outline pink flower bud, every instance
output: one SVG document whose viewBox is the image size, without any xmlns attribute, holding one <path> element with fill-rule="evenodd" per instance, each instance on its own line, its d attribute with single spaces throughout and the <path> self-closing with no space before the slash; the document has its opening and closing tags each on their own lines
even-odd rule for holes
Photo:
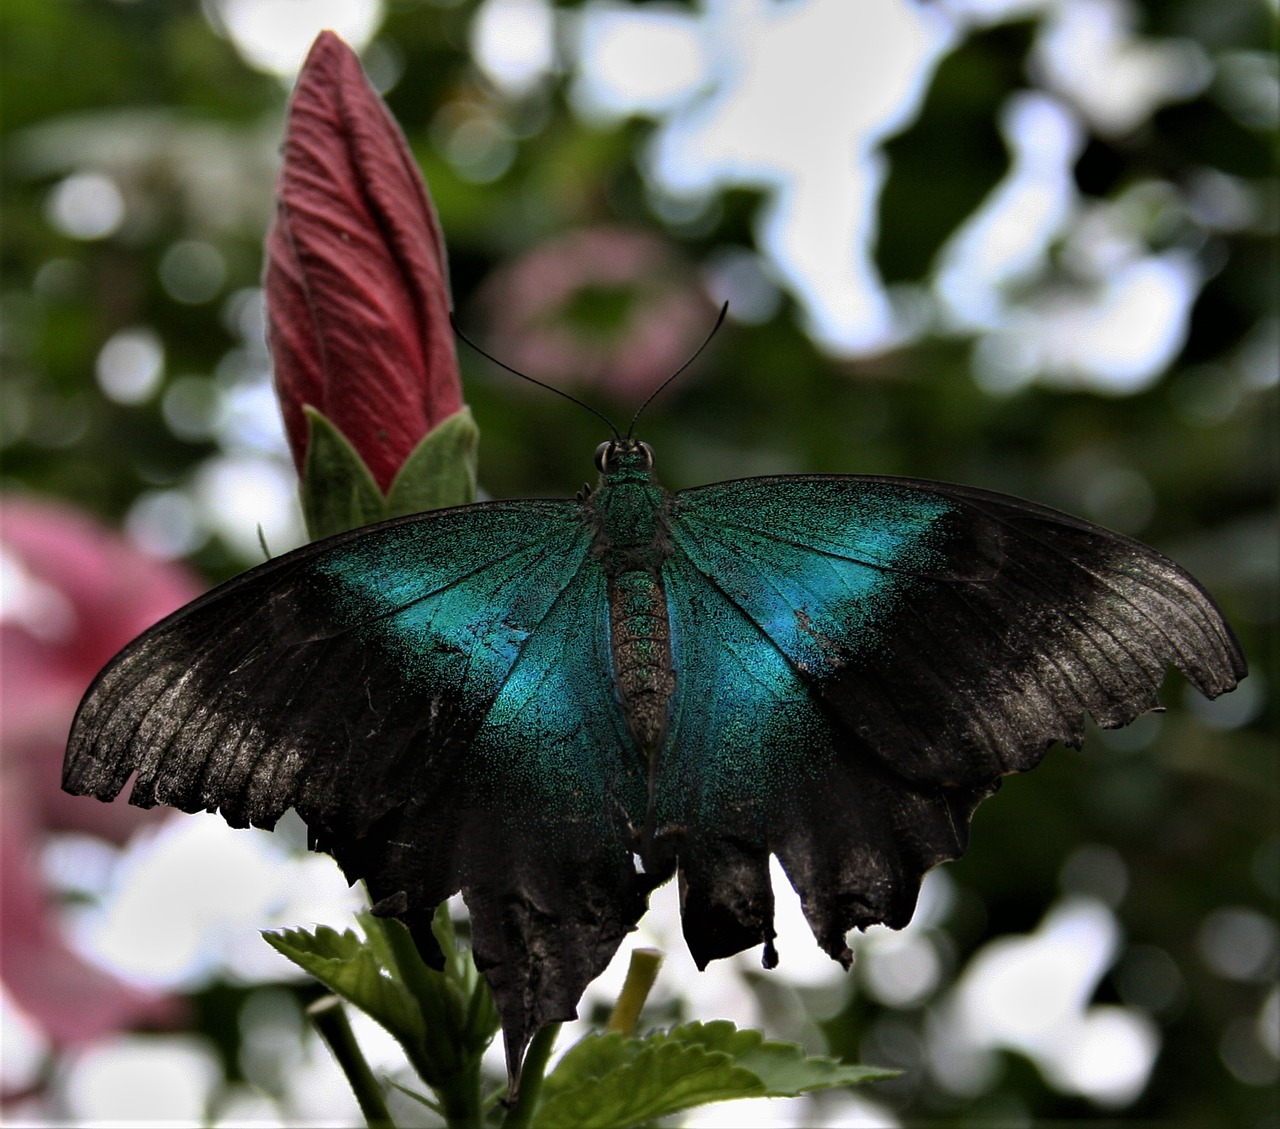
<svg viewBox="0 0 1280 1129">
<path fill-rule="evenodd" d="M 449 315 L 450 303 L 444 242 L 424 183 L 400 130 L 365 77 L 355 53 L 332 32 L 322 32 L 311 49 L 293 94 L 278 189 L 276 218 L 268 237 L 265 281 L 270 342 L 285 425 L 296 465 L 303 471 L 309 434 L 303 405 L 311 405 L 333 422 L 361 455 L 384 494 L 408 455 L 430 429 L 462 407 L 462 395 Z"/>
</svg>

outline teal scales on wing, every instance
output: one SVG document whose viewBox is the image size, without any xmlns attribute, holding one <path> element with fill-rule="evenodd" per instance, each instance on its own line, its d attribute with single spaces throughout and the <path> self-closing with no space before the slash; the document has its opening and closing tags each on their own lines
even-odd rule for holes
<svg viewBox="0 0 1280 1129">
<path fill-rule="evenodd" d="M 317 542 L 244 573 L 177 612 L 122 650 L 88 690 L 71 732 L 63 784 L 69 791 L 112 799 L 135 773 L 131 803 L 219 811 L 234 825 L 272 826 L 290 806 L 307 822 L 314 849 L 332 852 L 350 879 L 365 878 L 379 911 L 405 920 L 428 961 L 441 958 L 429 925 L 434 906 L 461 889 L 471 914 L 475 959 L 494 990 L 513 1071 L 538 1027 L 573 1015 L 579 998 L 644 912 L 649 891 L 679 870 L 685 936 L 698 965 L 763 942 L 765 964 L 775 964 L 768 858 L 776 854 L 797 891 L 819 944 L 847 966 L 846 932 L 876 922 L 907 923 L 925 870 L 964 851 L 971 812 L 1005 774 L 1034 767 L 1052 741 L 1081 742 L 1086 716 L 1116 727 L 1157 706 L 1157 690 L 1170 663 L 1210 697 L 1232 689 L 1246 668 L 1230 627 L 1197 581 L 1153 549 L 1075 518 L 1011 497 L 940 483 L 876 477 L 810 476 L 745 479 L 669 494 L 654 480 L 649 446 L 627 437 L 600 446 L 598 487 L 574 500 L 495 502 L 414 515 Z"/>
</svg>

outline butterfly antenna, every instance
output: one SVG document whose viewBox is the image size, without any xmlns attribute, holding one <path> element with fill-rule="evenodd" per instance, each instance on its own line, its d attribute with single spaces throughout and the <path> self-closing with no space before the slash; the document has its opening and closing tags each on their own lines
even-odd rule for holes
<svg viewBox="0 0 1280 1129">
<path fill-rule="evenodd" d="M 715 324 L 705 339 L 686 362 L 682 365 L 656 388 L 639 407 L 632 418 L 627 434 L 628 439 L 632 438 L 635 426 L 641 414 L 657 396 L 692 364 L 710 343 L 723 324 L 729 307 L 728 300 L 722 306 Z"/>
<path fill-rule="evenodd" d="M 617 428 L 607 416 L 589 404 L 558 388 L 525 374 L 499 359 L 481 347 L 464 333 L 458 324 L 455 315 L 451 312 L 449 318 L 451 326 L 458 337 L 479 354 L 505 370 L 533 384 L 558 395 L 583 408 L 601 419 L 609 428 L 615 440 L 621 438 Z"/>
</svg>

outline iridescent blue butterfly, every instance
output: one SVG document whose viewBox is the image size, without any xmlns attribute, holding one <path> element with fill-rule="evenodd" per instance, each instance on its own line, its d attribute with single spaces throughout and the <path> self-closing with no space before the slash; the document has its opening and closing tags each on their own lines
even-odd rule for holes
<svg viewBox="0 0 1280 1129">
<path fill-rule="evenodd" d="M 1194 579 L 1162 555 L 1127 538 L 1042 506 L 981 490 L 896 477 L 816 476 L 749 478 L 669 494 L 655 481 L 649 445 L 618 436 L 597 449 L 598 485 L 569 501 L 495 501 L 393 520 L 309 545 L 251 570 L 186 606 L 126 647 L 90 687 L 73 726 L 64 775 L 67 790 L 111 799 L 135 773 L 131 803 L 221 811 L 231 824 L 270 827 L 292 806 L 308 824 L 313 848 L 333 853 L 350 879 L 364 878 L 381 912 L 404 919 L 428 959 L 440 959 L 429 925 L 433 907 L 460 889 L 471 911 L 475 958 L 493 988 L 514 1065 L 540 1025 L 572 1016 L 581 994 L 642 915 L 650 889 L 679 870 L 685 938 L 698 965 L 760 943 L 774 964 L 769 854 L 781 860 L 821 947 L 847 966 L 850 928 L 908 922 L 924 871 L 965 851 L 970 814 L 1005 774 L 1032 768 L 1053 741 L 1081 742 L 1087 715 L 1112 728 L 1158 706 L 1157 690 L 1170 663 L 1209 697 L 1230 690 L 1246 670 L 1239 646 L 1218 608 Z"/>
</svg>

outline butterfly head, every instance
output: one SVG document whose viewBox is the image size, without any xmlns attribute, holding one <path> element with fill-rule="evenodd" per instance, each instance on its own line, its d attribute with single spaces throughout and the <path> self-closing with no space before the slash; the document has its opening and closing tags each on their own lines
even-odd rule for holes
<svg viewBox="0 0 1280 1129">
<path fill-rule="evenodd" d="M 594 457 L 595 465 L 603 477 L 616 481 L 626 479 L 649 479 L 654 463 L 653 449 L 643 441 L 627 437 L 614 439 L 602 443 L 597 447 Z"/>
</svg>

